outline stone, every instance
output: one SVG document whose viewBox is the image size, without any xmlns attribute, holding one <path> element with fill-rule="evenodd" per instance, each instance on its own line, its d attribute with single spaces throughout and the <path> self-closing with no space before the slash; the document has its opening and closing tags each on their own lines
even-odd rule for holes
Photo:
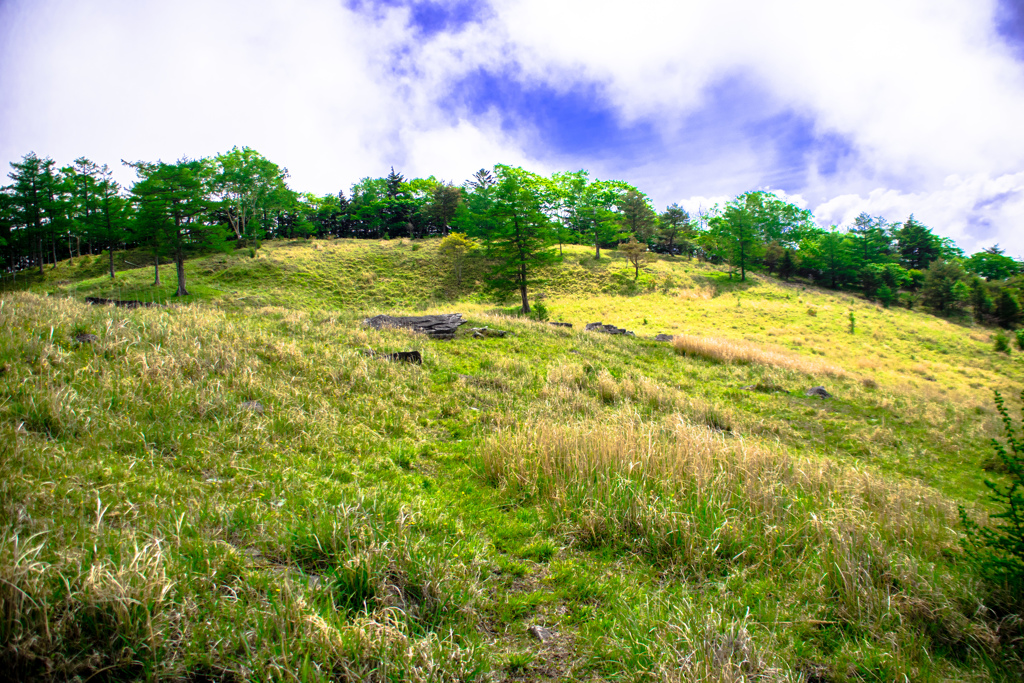
<svg viewBox="0 0 1024 683">
<path fill-rule="evenodd" d="M 375 351 L 371 349 L 364 350 L 364 354 L 370 357 L 385 360 L 418 364 L 422 365 L 422 354 L 418 351 L 405 351 L 390 353 L 383 353 Z"/>
<path fill-rule="evenodd" d="M 527 628 L 527 632 L 535 639 L 542 643 L 547 641 L 553 638 L 555 634 L 550 629 L 537 625 L 531 625 Z"/>
<path fill-rule="evenodd" d="M 243 409 L 260 415 L 264 415 L 264 408 L 259 401 L 245 401 L 240 404 L 240 407 Z"/>
<path fill-rule="evenodd" d="M 664 334 L 658 334 L 654 339 L 654 341 L 661 342 L 672 342 L 674 338 L 674 335 Z"/>
<path fill-rule="evenodd" d="M 827 399 L 833 396 L 822 386 L 817 386 L 809 388 L 805 392 L 805 396 L 815 397 L 819 397 L 823 399 Z"/>
<path fill-rule="evenodd" d="M 377 315 L 365 320 L 364 324 L 375 329 L 398 328 L 412 329 L 414 331 L 423 333 L 434 339 L 453 339 L 458 327 L 466 323 L 460 313 L 422 316 L 399 316 Z"/>
<path fill-rule="evenodd" d="M 502 338 L 511 333 L 509 331 L 492 329 L 486 326 L 481 328 L 469 328 L 473 333 L 473 337 L 480 339 L 492 337 Z"/>
<path fill-rule="evenodd" d="M 619 328 L 613 325 L 606 325 L 601 322 L 594 323 L 588 323 L 585 328 L 586 331 L 594 331 L 614 335 L 632 336 L 636 337 L 634 333 L 623 328 Z"/>
<path fill-rule="evenodd" d="M 572 328 L 573 324 L 572 323 L 560 322 L 549 322 L 550 325 L 557 327 Z"/>
<path fill-rule="evenodd" d="M 75 341 L 81 344 L 91 344 L 96 342 L 99 340 L 98 336 L 90 333 L 79 333 L 74 336 Z"/>
<path fill-rule="evenodd" d="M 113 305 L 117 307 L 131 308 L 148 307 L 158 307 L 162 305 L 154 302 L 146 302 L 134 300 L 120 300 L 95 297 L 86 297 L 85 302 L 94 305 Z"/>
</svg>

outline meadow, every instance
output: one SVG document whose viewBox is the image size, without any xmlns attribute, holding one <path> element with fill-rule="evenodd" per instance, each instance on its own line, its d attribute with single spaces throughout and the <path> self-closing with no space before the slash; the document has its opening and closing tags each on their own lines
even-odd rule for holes
<svg viewBox="0 0 1024 683">
<path fill-rule="evenodd" d="M 1024 354 L 994 352 L 992 329 L 915 310 L 882 308 L 857 296 L 754 274 L 743 284 L 718 267 L 673 257 L 650 262 L 638 278 L 614 250 L 595 262 L 589 249 L 567 245 L 534 294 L 554 321 L 571 322 L 571 329 L 520 317 L 479 293 L 484 262 L 471 257 L 460 285 L 439 258 L 436 241 L 299 240 L 193 259 L 188 265 L 190 297 L 175 301 L 173 268 L 165 266 L 159 288 L 144 254 L 120 254 L 116 280 L 105 276 L 106 256 L 86 257 L 4 283 L 0 296 L 0 639 L 3 665 L 20 680 L 243 680 L 1004 681 L 1020 680 L 1023 630 L 1018 606 L 982 582 L 960 548 L 957 504 L 985 520 L 984 478 L 998 478 L 990 440 L 1002 434 L 991 393 L 998 389 L 1019 412 Z M 370 315 L 461 311 L 470 321 L 451 342 L 361 325 Z M 84 304 L 84 296 L 144 300 L 167 305 L 129 309 Z M 365 350 L 422 352 L 423 365 L 392 363 L 369 356 Z M 635 338 L 585 332 L 584 324 L 599 321 L 628 328 Z M 505 338 L 474 339 L 466 327 L 510 330 Z M 805 394 L 822 385 L 831 399 Z"/>
</svg>

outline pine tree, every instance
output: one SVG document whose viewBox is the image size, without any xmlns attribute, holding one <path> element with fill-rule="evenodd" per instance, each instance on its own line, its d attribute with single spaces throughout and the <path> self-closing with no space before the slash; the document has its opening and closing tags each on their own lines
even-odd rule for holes
<svg viewBox="0 0 1024 683">
<path fill-rule="evenodd" d="M 489 211 L 490 229 L 485 236 L 487 257 L 494 264 L 485 281 L 488 291 L 502 298 L 518 291 L 521 299 L 521 312 L 529 314 L 528 287 L 537 282 L 537 270 L 555 260 L 556 256 L 552 249 L 554 232 L 549 220 L 542 209 L 541 190 L 543 179 L 520 168 L 499 165 L 495 169 L 498 179 L 493 195 L 493 203 Z"/>
<path fill-rule="evenodd" d="M 1017 298 L 1009 288 L 1003 287 L 1000 292 L 998 301 L 996 305 L 996 316 L 1001 326 L 1007 329 L 1013 328 L 1018 322 L 1021 316 L 1020 304 Z"/>
</svg>

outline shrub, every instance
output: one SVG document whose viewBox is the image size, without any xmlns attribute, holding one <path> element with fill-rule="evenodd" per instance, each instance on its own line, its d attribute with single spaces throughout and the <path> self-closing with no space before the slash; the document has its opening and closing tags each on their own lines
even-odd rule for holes
<svg viewBox="0 0 1024 683">
<path fill-rule="evenodd" d="M 1017 345 L 1020 350 L 1024 350 L 1024 328 L 1015 331 L 1015 334 Z"/>
<path fill-rule="evenodd" d="M 995 334 L 993 338 L 994 351 L 1010 354 L 1010 348 L 1009 339 L 1006 334 L 1000 331 Z"/>
<path fill-rule="evenodd" d="M 532 307 L 529 316 L 533 319 L 540 321 L 548 320 L 549 316 L 549 312 L 545 305 L 541 301 L 536 301 Z"/>
<path fill-rule="evenodd" d="M 988 516 L 992 523 L 983 526 L 970 518 L 961 505 L 959 509 L 961 524 L 964 528 L 963 545 L 969 557 L 974 560 L 985 578 L 1009 590 L 1009 595 L 1018 601 L 1024 600 L 1024 439 L 1018 439 L 1001 395 L 995 392 L 995 404 L 1003 422 L 1006 445 L 993 438 L 995 455 L 1005 468 L 1009 482 L 1002 484 L 986 479 L 984 483 L 989 489 L 988 498 L 999 511 Z"/>
</svg>

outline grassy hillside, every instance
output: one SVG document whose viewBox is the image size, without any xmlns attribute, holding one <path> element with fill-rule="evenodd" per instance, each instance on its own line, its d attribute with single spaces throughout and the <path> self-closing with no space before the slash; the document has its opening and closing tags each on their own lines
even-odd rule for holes
<svg viewBox="0 0 1024 683">
<path fill-rule="evenodd" d="M 215 254 L 189 263 L 191 301 L 136 311 L 84 305 L 84 295 L 168 301 L 174 269 L 165 267 L 163 288 L 152 288 L 152 267 L 123 270 L 111 284 L 100 256 L 22 278 L 0 296 L 0 631 L 3 663 L 22 679 L 343 680 L 1017 680 L 1021 621 L 975 577 L 958 546 L 956 504 L 978 507 L 999 426 L 990 391 L 1016 398 L 1022 389 L 1020 356 L 994 353 L 988 330 L 758 276 L 741 285 L 712 267 L 676 259 L 656 261 L 635 281 L 616 254 L 595 262 L 584 248 L 568 247 L 537 298 L 572 330 L 512 317 L 477 294 L 482 263 L 470 262 L 461 289 L 438 261 L 435 242 L 269 242 L 258 253 Z M 471 323 L 513 331 L 507 338 L 432 340 L 403 331 L 369 331 L 360 320 L 377 312 L 462 311 Z M 364 354 L 365 349 L 422 351 L 423 366 L 388 363 Z M 636 339 L 583 332 L 581 324 L 600 320 L 636 331 Z M 834 396 L 826 401 L 803 392 L 819 384 Z M 533 625 L 553 632 L 543 643 L 528 633 Z M 673 345 L 649 340 L 660 332 L 678 335 Z"/>
</svg>

